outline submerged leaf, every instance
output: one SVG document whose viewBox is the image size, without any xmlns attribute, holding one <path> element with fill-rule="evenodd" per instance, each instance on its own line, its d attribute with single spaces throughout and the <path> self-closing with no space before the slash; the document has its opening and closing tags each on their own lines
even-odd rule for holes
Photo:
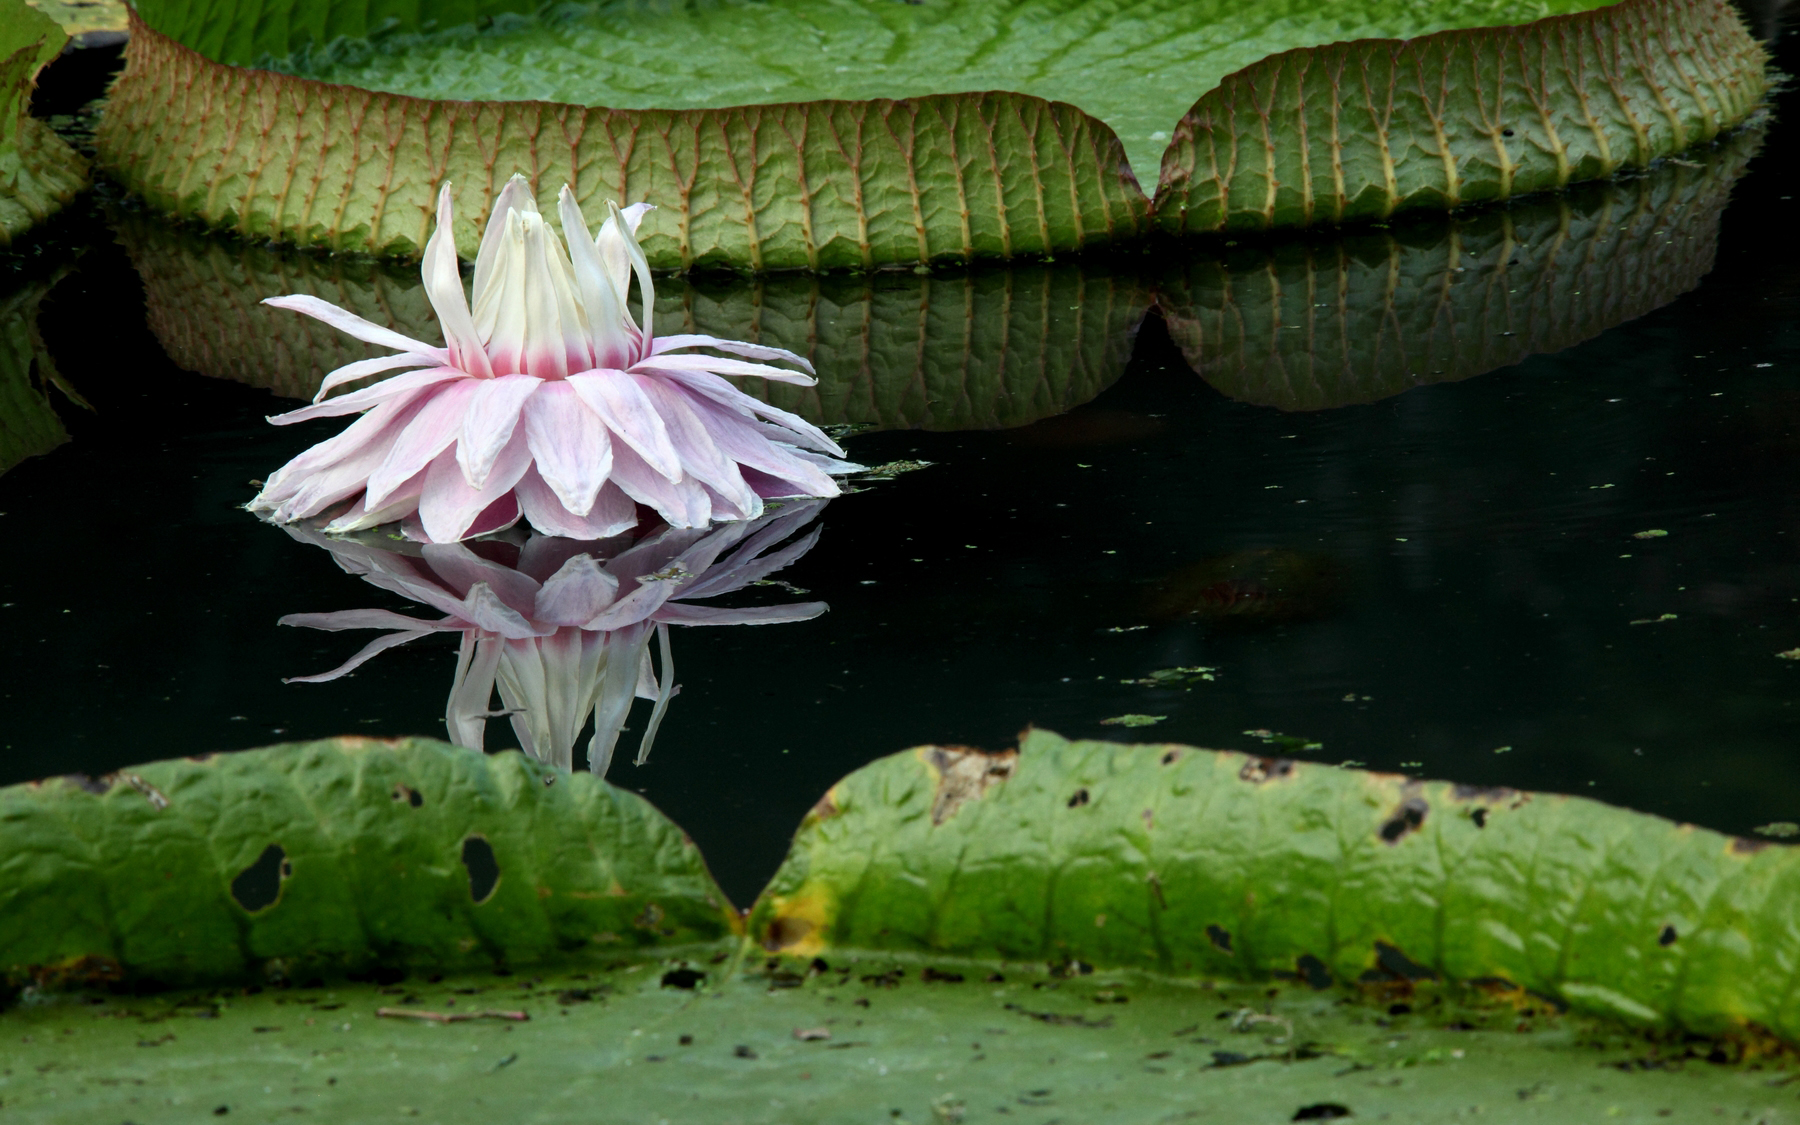
<svg viewBox="0 0 1800 1125">
<path fill-rule="evenodd" d="M 0 0 L 0 249 L 65 206 L 89 182 L 87 162 L 28 111 L 30 96 L 38 71 L 59 53 L 70 36 L 56 22 L 21 0 Z"/>
</svg>

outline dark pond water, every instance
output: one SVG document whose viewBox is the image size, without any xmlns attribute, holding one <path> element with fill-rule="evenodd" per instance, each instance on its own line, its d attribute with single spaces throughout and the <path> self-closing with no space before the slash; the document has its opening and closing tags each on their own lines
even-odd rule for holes
<svg viewBox="0 0 1800 1125">
<path fill-rule="evenodd" d="M 871 758 L 926 741 L 1002 747 L 1029 723 L 1077 736 L 1262 749 L 1478 783 L 1573 792 L 1734 832 L 1800 817 L 1800 661 L 1777 656 L 1800 647 L 1800 266 L 1790 193 L 1766 154 L 1793 142 L 1782 122 L 1639 179 L 1501 210 L 1328 238 L 1159 244 L 1133 257 L 920 277 L 666 281 L 659 315 L 813 351 L 825 385 L 777 401 L 850 430 L 849 453 L 867 465 L 927 461 L 825 506 L 817 547 L 724 605 L 824 600 L 831 610 L 809 622 L 674 630 L 677 696 L 646 766 L 630 762 L 651 707 L 639 701 L 609 777 L 646 795 L 693 833 L 733 897 L 747 902 L 778 860 L 799 817 L 831 781 Z M 442 735 L 457 639 L 419 639 L 330 684 L 283 683 L 340 664 L 370 636 L 277 627 L 289 613 L 416 607 L 341 570 L 326 552 L 240 510 L 260 478 L 334 426 L 277 430 L 263 423 L 321 372 L 361 353 L 251 302 L 305 288 L 402 324 L 424 315 L 409 271 L 281 254 L 181 231 L 103 195 L 6 262 L 0 305 L 14 357 L 0 387 L 0 463 L 47 445 L 0 476 L 0 782 L 341 733 Z M 16 368 L 32 323 L 56 369 L 92 410 L 30 387 Z M 516 563 L 516 544 L 495 544 L 488 557 Z M 488 749 L 515 744 L 495 720 Z"/>
</svg>

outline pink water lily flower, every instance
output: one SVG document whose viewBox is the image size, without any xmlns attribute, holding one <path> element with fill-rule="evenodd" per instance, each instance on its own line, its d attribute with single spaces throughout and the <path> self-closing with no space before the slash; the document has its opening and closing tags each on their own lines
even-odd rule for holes
<svg viewBox="0 0 1800 1125">
<path fill-rule="evenodd" d="M 564 770 L 573 768 L 573 748 L 591 715 L 594 725 L 587 752 L 589 769 L 605 774 L 635 697 L 654 701 L 636 757 L 644 763 L 675 692 L 669 625 L 769 624 L 813 619 L 827 610 L 822 602 L 732 608 L 690 604 L 741 589 L 792 563 L 816 545 L 819 529 L 784 544 L 819 511 L 823 502 L 805 501 L 752 520 L 722 524 L 708 531 L 657 526 L 642 536 L 623 535 L 599 542 L 533 535 L 522 544 L 498 542 L 419 545 L 330 536 L 301 524 L 287 529 L 295 538 L 324 547 L 346 572 L 445 614 L 427 620 L 381 609 L 294 614 L 279 619 L 285 625 L 330 630 L 378 629 L 386 631 L 335 670 L 295 680 L 323 683 L 344 676 L 385 650 L 437 633 L 461 633 L 461 646 L 445 716 L 450 739 L 460 745 L 481 751 L 488 718 L 507 716 L 523 751 Z M 651 638 L 659 640 L 660 669 L 652 662 Z M 496 688 L 504 707 L 491 708 Z"/>
<path fill-rule="evenodd" d="M 592 239 L 570 187 L 563 186 L 558 208 L 567 247 L 538 211 L 528 181 L 516 175 L 499 194 L 476 257 L 472 307 L 466 302 L 453 240 L 450 184 L 440 191 L 437 226 L 426 247 L 421 276 L 447 342 L 442 348 L 414 340 L 308 295 L 271 298 L 263 303 L 310 315 L 367 342 L 396 349 L 396 353 L 348 364 L 326 376 L 313 405 L 269 419 L 278 426 L 329 416 L 361 414 L 344 432 L 303 452 L 273 475 L 249 507 L 284 523 L 330 512 L 329 532 L 347 532 L 405 519 L 410 534 L 432 542 L 454 542 L 524 520 L 544 534 L 590 539 L 615 535 L 637 524 L 636 503 L 648 506 L 675 528 L 758 517 L 765 498 L 838 495 L 832 475 L 853 471 L 841 448 L 814 425 L 741 392 L 726 375 L 813 385 L 811 364 L 791 351 L 699 335 L 653 336 L 653 281 L 634 232 L 649 205 L 617 206 Z M 413 369 L 334 398 L 326 394 L 354 380 L 401 368 Z M 626 303 L 634 273 L 643 307 L 641 328 Z M 699 346 L 745 358 L 685 353 Z"/>
</svg>

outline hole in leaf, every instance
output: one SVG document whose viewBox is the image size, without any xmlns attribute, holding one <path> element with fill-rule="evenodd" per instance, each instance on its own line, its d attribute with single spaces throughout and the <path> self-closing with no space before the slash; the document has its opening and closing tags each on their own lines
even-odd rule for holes
<svg viewBox="0 0 1800 1125">
<path fill-rule="evenodd" d="M 1231 935 L 1224 929 L 1215 924 L 1209 924 L 1205 931 L 1209 939 L 1215 947 L 1228 954 L 1233 952 Z"/>
<path fill-rule="evenodd" d="M 688 990 L 693 990 L 707 976 L 705 972 L 689 968 L 677 968 L 668 971 L 661 977 L 661 986 Z"/>
<path fill-rule="evenodd" d="M 1076 791 L 1068 800 L 1067 805 L 1070 809 L 1086 805 L 1090 802 L 1090 796 L 1088 790 L 1081 788 Z"/>
<path fill-rule="evenodd" d="M 1305 954 L 1297 959 L 1296 965 L 1297 973 L 1313 990 L 1324 990 L 1332 986 L 1333 978 L 1329 968 L 1318 958 L 1310 954 Z"/>
<path fill-rule="evenodd" d="M 248 912 L 255 913 L 274 905 L 280 897 L 282 881 L 291 874 L 291 866 L 283 849 L 277 844 L 270 844 L 255 861 L 233 880 L 230 887 L 231 896 Z"/>
<path fill-rule="evenodd" d="M 418 791 L 403 784 L 395 784 L 392 796 L 395 801 L 405 801 L 415 808 L 422 807 L 424 801 L 422 795 Z"/>
<path fill-rule="evenodd" d="M 1342 1104 L 1325 1102 L 1304 1106 L 1297 1110 L 1291 1120 L 1296 1121 L 1339 1119 L 1352 1116 L 1350 1109 Z"/>
<path fill-rule="evenodd" d="M 460 858 L 468 873 L 471 899 L 478 904 L 485 902 L 493 893 L 499 881 L 501 872 L 494 851 L 489 843 L 482 835 L 474 834 L 464 839 Z"/>
<path fill-rule="evenodd" d="M 1477 808 L 1471 811 L 1471 818 L 1478 828 L 1484 828 L 1487 822 L 1488 812 L 1485 808 Z"/>
<path fill-rule="evenodd" d="M 1410 797 L 1405 800 L 1389 819 L 1382 826 L 1379 833 L 1382 840 L 1390 844 L 1396 843 L 1405 836 L 1421 827 L 1429 809 L 1428 805 L 1422 798 Z"/>
<path fill-rule="evenodd" d="M 1673 925 L 1665 925 L 1659 936 L 1658 941 L 1659 945 L 1664 946 L 1669 946 L 1675 943 L 1678 939 L 1678 933 Z"/>
<path fill-rule="evenodd" d="M 1502 130 L 1502 136 L 1506 138 L 1511 138 L 1515 136 L 1515 131 L 1509 127 Z"/>
</svg>

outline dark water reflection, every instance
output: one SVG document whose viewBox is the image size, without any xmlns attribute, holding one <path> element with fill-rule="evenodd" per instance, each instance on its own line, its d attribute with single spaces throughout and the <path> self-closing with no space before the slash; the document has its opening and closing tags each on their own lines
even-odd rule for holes
<svg viewBox="0 0 1800 1125">
<path fill-rule="evenodd" d="M 816 548 L 787 558 L 781 586 L 739 589 L 726 607 L 827 601 L 831 612 L 771 629 L 688 630 L 679 638 L 681 699 L 666 711 L 651 760 L 611 768 L 691 830 L 734 895 L 747 901 L 822 788 L 868 758 L 928 740 L 1003 746 L 1028 722 L 1073 735 L 1265 748 L 1475 782 L 1578 792 L 1736 832 L 1800 816 L 1793 648 L 1800 647 L 1800 343 L 1789 189 L 1752 158 L 1753 134 L 1651 175 L 1546 201 L 1345 237 L 1160 245 L 1138 257 L 953 274 L 668 283 L 659 320 L 807 352 L 827 381 L 777 402 L 850 431 L 850 454 L 864 463 L 931 462 L 834 503 Z M 272 292 L 314 292 L 407 332 L 432 333 L 412 274 L 220 243 L 126 211 L 72 217 L 5 284 L 0 417 L 0 782 L 325 734 L 443 734 L 466 628 L 440 628 L 325 686 L 281 682 L 343 662 L 358 642 L 275 621 L 360 607 L 417 616 L 421 599 L 394 575 L 466 596 L 425 553 L 380 537 L 322 545 L 348 566 L 238 510 L 258 478 L 331 428 L 274 430 L 261 420 L 360 352 L 344 336 L 253 303 Z M 570 700 L 604 681 L 612 703 L 665 686 L 635 647 L 607 677 L 569 674 Z M 467 549 L 478 565 L 547 580 L 540 548 L 522 538 Z M 554 718 L 514 733 L 555 755 L 579 741 L 568 700 Z M 522 705 L 463 701 L 467 742 L 479 713 Z M 623 725 L 642 738 L 653 707 L 641 702 Z M 625 543 L 582 550 L 617 560 Z M 489 749 L 508 741 L 480 719 Z"/>
</svg>

